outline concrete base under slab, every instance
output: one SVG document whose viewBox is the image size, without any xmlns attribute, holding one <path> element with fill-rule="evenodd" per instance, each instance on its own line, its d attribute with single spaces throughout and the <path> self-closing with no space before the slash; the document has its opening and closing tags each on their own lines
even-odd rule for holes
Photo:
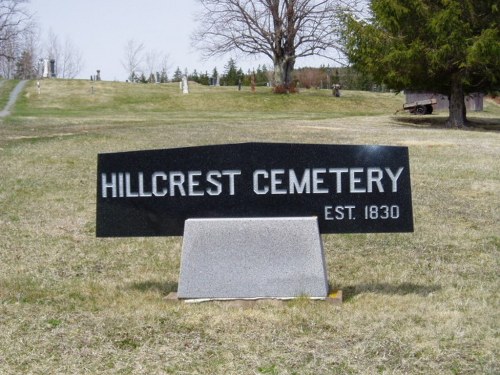
<svg viewBox="0 0 500 375">
<path fill-rule="evenodd" d="M 197 303 L 215 301 L 222 301 L 229 304 L 236 306 L 243 307 L 252 307 L 261 304 L 269 304 L 278 305 L 284 302 L 292 300 L 294 298 L 288 298 L 284 299 L 278 298 L 262 298 L 240 299 L 179 299 L 177 293 L 178 292 L 171 292 L 164 298 L 168 302 L 174 302 Z M 313 300 L 319 300 L 334 305 L 341 305 L 343 301 L 342 296 L 342 290 L 336 290 L 330 293 L 324 298 L 316 298 Z"/>
</svg>

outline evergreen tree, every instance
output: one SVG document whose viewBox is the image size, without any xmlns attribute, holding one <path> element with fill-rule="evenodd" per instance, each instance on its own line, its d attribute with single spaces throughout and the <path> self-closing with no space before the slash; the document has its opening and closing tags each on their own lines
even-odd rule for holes
<svg viewBox="0 0 500 375">
<path fill-rule="evenodd" d="M 160 83 L 167 83 L 168 81 L 168 76 L 166 70 L 165 71 L 164 67 L 160 73 Z"/>
<path fill-rule="evenodd" d="M 219 75 L 216 67 L 213 68 L 215 69 L 213 69 L 211 78 L 213 86 L 214 85 L 216 85 L 218 80 Z"/>
<path fill-rule="evenodd" d="M 265 64 L 261 67 L 259 64 L 255 73 L 255 78 L 257 86 L 266 86 L 269 81 L 269 72 L 267 67 Z"/>
<path fill-rule="evenodd" d="M 401 90 L 405 89 L 434 91 L 448 96 L 450 102 L 448 126 L 463 127 L 466 122 L 465 94 L 476 92 L 485 92 L 498 89 L 500 82 L 500 34 L 498 22 L 500 15 L 500 9 L 497 0 L 371 0 L 371 7 L 374 16 L 370 21 L 349 19 L 347 23 L 346 42 L 347 56 L 357 69 L 373 78 L 379 84 L 385 83 L 390 88 Z"/>
<path fill-rule="evenodd" d="M 199 78 L 199 83 L 203 85 L 207 85 L 207 87 L 210 83 L 210 79 L 208 75 L 208 72 L 204 72 L 206 73 L 202 73 Z"/>
<path fill-rule="evenodd" d="M 241 68 L 239 68 L 237 72 L 238 82 L 241 80 L 242 85 L 243 84 L 244 76 L 244 74 Z"/>
<path fill-rule="evenodd" d="M 33 53 L 29 50 L 24 50 L 19 58 L 16 63 L 16 69 L 15 78 L 20 79 L 32 79 L 36 77 L 36 70 Z"/>
<path fill-rule="evenodd" d="M 195 69 L 192 74 L 188 77 L 188 79 L 195 82 L 200 83 L 200 78 L 198 73 L 196 69 Z"/>
<path fill-rule="evenodd" d="M 251 82 L 251 77 L 253 73 L 252 72 L 250 69 L 248 69 L 246 74 L 243 74 L 243 71 L 242 74 L 242 82 L 244 86 L 250 86 Z"/>
<path fill-rule="evenodd" d="M 236 64 L 234 60 L 235 59 L 230 58 L 227 64 L 224 68 L 225 70 L 224 75 L 225 73 L 224 81 L 225 79 L 225 84 L 228 85 L 233 86 L 238 84 L 238 72 Z"/>
<path fill-rule="evenodd" d="M 182 72 L 178 66 L 176 70 L 174 73 L 174 75 L 172 81 L 174 82 L 178 82 L 182 81 Z"/>
</svg>

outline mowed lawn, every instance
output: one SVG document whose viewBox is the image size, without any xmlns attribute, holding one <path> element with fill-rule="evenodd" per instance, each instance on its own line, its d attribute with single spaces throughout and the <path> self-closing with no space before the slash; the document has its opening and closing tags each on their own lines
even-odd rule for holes
<svg viewBox="0 0 500 375">
<path fill-rule="evenodd" d="M 191 86 L 190 95 L 182 95 L 178 84 L 142 85 L 108 82 L 44 80 L 38 95 L 35 81 L 28 83 L 11 115 L 0 121 L 0 374 L 499 374 L 500 299 L 500 132 L 500 106 L 488 98 L 484 112 L 470 114 L 474 127 L 467 130 L 443 129 L 446 112 L 418 118 L 398 111 L 404 102 L 403 94 L 344 91 L 339 99 L 326 90 L 304 90 L 298 95 L 273 95 L 267 87 L 252 93 L 249 88 Z M 330 287 L 343 290 L 344 302 L 339 306 L 302 298 L 285 302 L 265 301 L 255 304 L 216 302 L 193 304 L 166 301 L 165 296 L 177 288 L 182 237 L 134 238 L 95 238 L 96 165 L 97 153 L 242 142 L 278 142 L 399 145 L 409 147 L 415 229 L 415 233 L 322 235 Z"/>
</svg>

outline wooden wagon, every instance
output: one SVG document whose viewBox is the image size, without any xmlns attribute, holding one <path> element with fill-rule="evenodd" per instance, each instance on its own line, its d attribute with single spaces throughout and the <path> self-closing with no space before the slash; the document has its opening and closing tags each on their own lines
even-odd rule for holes
<svg viewBox="0 0 500 375">
<path fill-rule="evenodd" d="M 403 106 L 403 109 L 408 111 L 413 114 L 425 115 L 426 114 L 432 114 L 433 110 L 433 106 L 437 103 L 437 99 L 431 98 L 433 99 L 429 99 L 421 100 L 409 103 L 405 103 Z"/>
</svg>

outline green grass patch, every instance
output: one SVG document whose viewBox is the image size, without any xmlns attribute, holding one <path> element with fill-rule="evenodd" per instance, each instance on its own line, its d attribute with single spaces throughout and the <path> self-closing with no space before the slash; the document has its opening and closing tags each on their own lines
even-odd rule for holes
<svg viewBox="0 0 500 375">
<path fill-rule="evenodd" d="M 189 95 L 182 94 L 177 83 L 154 85 L 83 81 L 75 80 L 46 80 L 41 83 L 41 94 L 38 95 L 33 82 L 28 89 L 22 100 L 18 103 L 16 115 L 26 117 L 35 115 L 39 117 L 53 116 L 58 118 L 88 116 L 92 118 L 117 116 L 124 120 L 140 113 L 145 120 L 159 114 L 174 114 L 180 112 L 192 118 L 215 118 L 219 116 L 245 119 L 258 118 L 262 114 L 270 114 L 287 118 L 309 118 L 314 115 L 324 118 L 346 116 L 383 114 L 401 108 L 402 95 L 344 91 L 342 97 L 338 98 L 333 97 L 330 90 L 303 90 L 297 95 L 273 95 L 270 88 L 260 86 L 255 93 L 247 87 L 240 91 L 235 87 L 210 87 L 191 83 Z"/>
<path fill-rule="evenodd" d="M 8 102 L 10 95 L 11 92 L 19 82 L 19 80 L 0 80 L 0 110 L 2 110 Z"/>
</svg>

